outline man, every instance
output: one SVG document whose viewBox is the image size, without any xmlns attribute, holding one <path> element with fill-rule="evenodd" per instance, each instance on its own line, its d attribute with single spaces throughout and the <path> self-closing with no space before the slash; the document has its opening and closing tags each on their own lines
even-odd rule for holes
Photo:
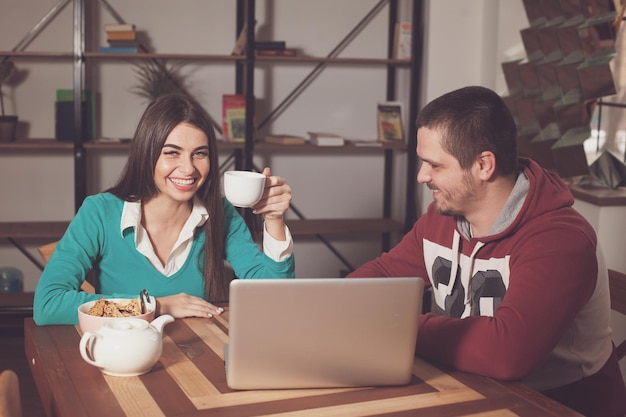
<svg viewBox="0 0 626 417">
<path fill-rule="evenodd" d="M 432 289 L 434 311 L 421 316 L 416 354 L 429 360 L 460 370 L 503 380 L 519 380 L 587 416 L 623 416 L 626 411 L 626 392 L 611 340 L 608 280 L 594 230 L 583 217 L 572 208 L 574 200 L 566 184 L 555 174 L 543 169 L 531 160 L 517 156 L 515 123 L 505 104 L 497 94 L 483 87 L 466 87 L 443 95 L 425 106 L 417 118 L 418 136 L 417 155 L 422 162 L 416 179 L 433 191 L 433 201 L 426 212 L 397 246 L 354 271 L 349 277 L 419 276 L 428 281 Z"/>
</svg>

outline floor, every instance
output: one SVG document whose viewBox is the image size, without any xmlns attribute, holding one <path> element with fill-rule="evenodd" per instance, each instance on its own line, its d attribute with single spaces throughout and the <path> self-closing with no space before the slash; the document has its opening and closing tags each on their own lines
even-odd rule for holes
<svg viewBox="0 0 626 417">
<path fill-rule="evenodd" d="M 4 329 L 3 334 L 0 338 L 0 370 L 9 369 L 13 369 L 17 374 L 19 379 L 22 404 L 23 417 L 45 417 L 46 415 L 41 402 L 25 356 L 23 334 L 19 331 L 7 331 Z"/>
</svg>

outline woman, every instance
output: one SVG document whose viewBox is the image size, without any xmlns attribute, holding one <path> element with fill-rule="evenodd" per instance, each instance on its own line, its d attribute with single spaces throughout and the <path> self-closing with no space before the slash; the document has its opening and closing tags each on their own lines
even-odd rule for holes
<svg viewBox="0 0 626 417">
<path fill-rule="evenodd" d="M 238 278 L 291 278 L 295 275 L 291 236 L 283 221 L 283 215 L 291 202 L 291 189 L 283 178 L 272 176 L 268 167 L 263 172 L 267 177 L 263 198 L 252 210 L 264 216 L 263 253 L 259 250 L 242 218 L 228 201 L 221 196 L 217 146 L 212 123 L 203 108 L 190 98 L 179 95 L 167 95 L 157 99 L 148 106 L 137 127 L 126 166 L 118 183 L 106 192 L 87 197 L 50 258 L 35 290 L 34 319 L 37 324 L 77 324 L 77 306 L 87 301 L 105 297 L 136 297 L 144 287 L 157 299 L 157 314 L 169 314 L 175 317 L 210 317 L 223 311 L 211 302 L 226 300 L 228 280 L 224 271 L 224 261 L 228 262 Z M 91 269 L 95 273 L 97 294 L 89 294 L 78 290 Z"/>
</svg>

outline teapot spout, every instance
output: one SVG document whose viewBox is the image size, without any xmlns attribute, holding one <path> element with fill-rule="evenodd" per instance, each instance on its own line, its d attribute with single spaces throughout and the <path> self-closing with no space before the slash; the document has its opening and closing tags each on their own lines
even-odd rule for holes
<svg viewBox="0 0 626 417">
<path fill-rule="evenodd" d="M 159 333 L 162 333 L 164 326 L 170 323 L 175 321 L 174 317 L 168 314 L 163 314 L 158 317 L 151 322 L 151 326 L 155 328 Z"/>
</svg>

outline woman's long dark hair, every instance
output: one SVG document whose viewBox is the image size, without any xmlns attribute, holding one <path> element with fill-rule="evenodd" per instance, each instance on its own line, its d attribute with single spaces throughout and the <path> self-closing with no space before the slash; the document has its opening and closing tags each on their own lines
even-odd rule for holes
<svg viewBox="0 0 626 417">
<path fill-rule="evenodd" d="M 213 125 L 207 112 L 193 99 L 184 95 L 172 94 L 159 97 L 149 104 L 139 122 L 132 142 L 128 159 L 118 182 L 107 191 L 126 201 L 146 201 L 158 194 L 158 189 L 154 180 L 154 170 L 166 139 L 173 129 L 181 123 L 187 123 L 203 131 L 208 139 L 210 169 L 207 180 L 198 191 L 196 197 L 205 205 L 210 217 L 204 225 L 205 237 L 203 258 L 198 260 L 198 268 L 202 270 L 205 283 L 205 298 L 210 301 L 222 301 L 226 299 L 228 284 L 225 279 L 223 259 L 224 255 L 224 219 L 220 183 L 220 176 L 217 145 Z"/>
</svg>

